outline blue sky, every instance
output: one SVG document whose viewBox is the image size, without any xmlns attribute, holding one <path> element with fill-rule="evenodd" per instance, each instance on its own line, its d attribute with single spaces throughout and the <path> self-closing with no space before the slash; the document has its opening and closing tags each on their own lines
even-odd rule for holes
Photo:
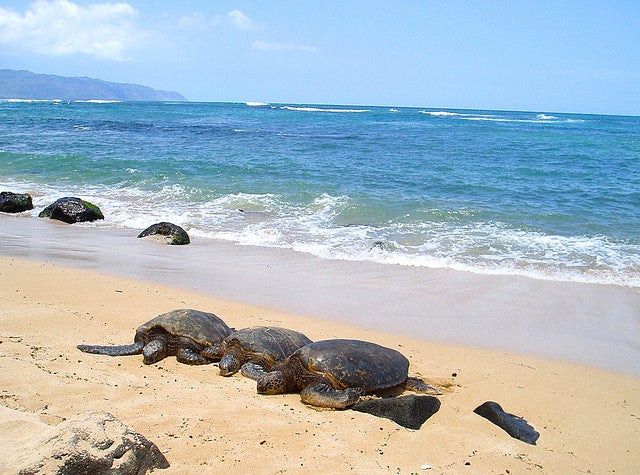
<svg viewBox="0 0 640 475">
<path fill-rule="evenodd" d="M 247 101 L 495 109 L 640 115 L 640 1 L 507 0 L 383 1 L 189 1 L 84 1 L 78 0 L 0 1 L 0 68 L 27 69 L 37 73 L 93 77 L 111 81 L 145 84 L 160 89 L 176 90 L 193 101 Z"/>
</svg>

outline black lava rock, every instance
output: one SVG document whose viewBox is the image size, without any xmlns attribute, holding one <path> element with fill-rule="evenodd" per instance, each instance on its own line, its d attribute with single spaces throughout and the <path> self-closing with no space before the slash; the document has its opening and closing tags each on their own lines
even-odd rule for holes
<svg viewBox="0 0 640 475">
<path fill-rule="evenodd" d="M 29 194 L 14 193 L 12 192 L 4 191 L 0 193 L 0 211 L 8 213 L 19 213 L 33 209 L 32 199 Z"/>
<path fill-rule="evenodd" d="M 420 429 L 424 422 L 439 410 L 441 403 L 437 398 L 431 396 L 417 395 L 409 395 L 405 396 L 365 400 L 360 401 L 351 407 L 352 410 L 367 413 L 372 415 L 389 419 L 404 427 L 415 430 Z"/>
<path fill-rule="evenodd" d="M 70 224 L 80 222 L 94 221 L 104 219 L 104 216 L 98 206 L 75 197 L 65 197 L 57 200 L 52 204 L 46 207 L 39 215 L 39 217 L 45 217 L 62 221 Z"/>
<path fill-rule="evenodd" d="M 174 245 L 184 245 L 190 243 L 190 238 L 184 229 L 177 225 L 167 222 L 161 222 L 152 225 L 140 233 L 137 237 L 140 238 L 156 235 L 166 236 L 168 239 L 168 243 Z"/>
<path fill-rule="evenodd" d="M 491 401 L 487 401 L 474 410 L 475 413 L 489 420 L 507 432 L 510 436 L 534 446 L 540 435 L 532 426 L 528 424 L 526 420 L 522 418 L 509 413 L 506 413 L 498 403 Z"/>
</svg>

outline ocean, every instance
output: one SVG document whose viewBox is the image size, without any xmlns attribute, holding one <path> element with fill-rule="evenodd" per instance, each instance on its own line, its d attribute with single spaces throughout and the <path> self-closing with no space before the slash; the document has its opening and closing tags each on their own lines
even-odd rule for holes
<svg viewBox="0 0 640 475">
<path fill-rule="evenodd" d="M 81 226 L 121 228 L 139 231 L 156 222 L 169 221 L 184 227 L 193 241 L 220 240 L 236 244 L 293 250 L 329 260 L 368 261 L 392 265 L 463 270 L 480 274 L 517 275 L 540 279 L 640 287 L 640 117 L 520 112 L 388 107 L 245 103 L 200 103 L 17 101 L 0 101 L 0 190 L 32 193 L 36 208 L 23 218 L 34 218 L 42 208 L 62 196 L 78 196 L 100 206 L 106 220 Z"/>
</svg>

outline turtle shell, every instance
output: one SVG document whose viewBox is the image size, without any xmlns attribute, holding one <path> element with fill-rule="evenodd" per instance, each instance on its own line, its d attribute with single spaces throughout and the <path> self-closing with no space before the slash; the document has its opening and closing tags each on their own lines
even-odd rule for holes
<svg viewBox="0 0 640 475">
<path fill-rule="evenodd" d="M 337 389 L 357 387 L 369 392 L 396 386 L 405 382 L 408 376 L 409 360 L 398 351 L 373 343 L 359 340 L 333 339 L 318 341 L 307 345 L 299 349 L 292 355 L 290 359 L 298 359 L 304 368 L 313 373 L 318 373 L 331 381 L 333 386 Z"/>
<path fill-rule="evenodd" d="M 303 346 L 312 343 L 310 339 L 300 332 L 280 327 L 266 326 L 255 326 L 236 331 L 227 337 L 224 341 L 225 349 L 238 348 L 243 352 L 244 357 L 244 361 L 259 360 L 265 365 L 265 370 L 269 370 L 275 363 L 284 359 Z"/>
<path fill-rule="evenodd" d="M 207 347 L 220 342 L 232 332 L 225 322 L 214 314 L 190 309 L 178 309 L 159 315 L 143 324 L 136 330 L 135 341 L 141 341 L 148 342 L 150 334 L 159 331 L 163 331 L 172 336 L 190 338 L 203 347 Z"/>
</svg>

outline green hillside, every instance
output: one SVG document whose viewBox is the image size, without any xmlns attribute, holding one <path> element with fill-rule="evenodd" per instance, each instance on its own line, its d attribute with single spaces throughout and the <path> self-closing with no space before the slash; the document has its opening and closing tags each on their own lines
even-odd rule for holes
<svg viewBox="0 0 640 475">
<path fill-rule="evenodd" d="M 27 71 L 1 69 L 0 74 L 0 99 L 69 100 L 111 100 L 134 101 L 186 101 L 185 97 L 176 92 L 158 90 L 141 85 L 110 82 L 83 77 L 65 77 L 53 75 L 37 74 Z"/>
</svg>

